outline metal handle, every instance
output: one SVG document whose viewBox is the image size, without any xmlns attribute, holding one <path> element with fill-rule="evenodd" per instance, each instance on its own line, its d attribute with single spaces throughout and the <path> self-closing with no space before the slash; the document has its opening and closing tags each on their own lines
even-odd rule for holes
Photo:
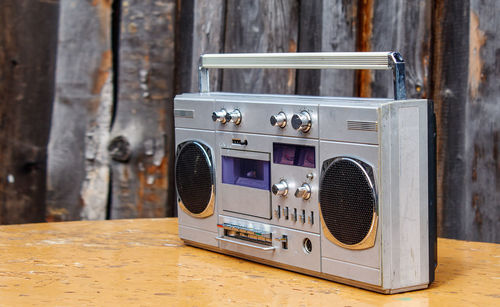
<svg viewBox="0 0 500 307">
<path fill-rule="evenodd" d="M 199 74 L 199 91 L 202 93 L 209 93 L 209 79 L 208 68 L 234 69 L 246 69 L 251 68 L 274 69 L 350 69 L 393 70 L 394 86 L 394 98 L 397 100 L 406 99 L 404 61 L 401 55 L 396 52 L 319 52 L 315 53 L 263 53 L 219 54 L 205 54 L 200 57 Z"/>
<path fill-rule="evenodd" d="M 264 251 L 268 251 L 273 250 L 276 248 L 273 246 L 263 247 L 250 244 L 242 242 L 231 240 L 224 237 L 216 237 L 216 240 L 232 243 L 234 244 L 257 249 Z"/>
</svg>

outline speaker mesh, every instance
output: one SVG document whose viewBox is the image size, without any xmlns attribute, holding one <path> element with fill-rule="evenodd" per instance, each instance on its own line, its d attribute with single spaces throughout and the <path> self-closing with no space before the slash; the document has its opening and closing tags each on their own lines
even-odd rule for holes
<svg viewBox="0 0 500 307">
<path fill-rule="evenodd" d="M 320 182 L 320 207 L 325 225 L 333 236 L 342 243 L 347 245 L 351 245 L 359 243 L 368 235 L 372 222 L 374 209 L 376 204 L 375 193 L 369 179 L 363 170 L 361 164 L 350 158 L 335 158 L 323 171 Z M 364 170 L 371 174 L 371 170 Z"/>
<path fill-rule="evenodd" d="M 177 192 L 187 210 L 194 214 L 198 214 L 204 211 L 208 205 L 212 196 L 213 176 L 213 172 L 211 158 L 202 145 L 196 142 L 187 142 L 180 146 L 177 153 L 176 167 L 175 171 Z"/>
</svg>

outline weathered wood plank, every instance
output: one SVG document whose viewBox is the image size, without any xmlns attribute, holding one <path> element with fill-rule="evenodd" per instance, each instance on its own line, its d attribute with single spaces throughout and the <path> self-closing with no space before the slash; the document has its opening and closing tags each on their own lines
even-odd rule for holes
<svg viewBox="0 0 500 307">
<path fill-rule="evenodd" d="M 500 128 L 498 121 L 500 114 L 499 103 L 500 51 L 497 35 L 500 29 L 500 23 L 497 17 L 500 7 L 498 3 L 475 0 L 464 2 L 442 0 L 437 2 L 435 17 L 435 44 L 433 90 L 437 108 L 438 128 L 438 158 L 441 163 L 438 168 L 438 180 L 442 206 L 439 212 L 440 224 L 440 235 L 447 237 L 500 243 L 500 209 L 498 205 L 500 200 L 500 160 L 499 156 Z"/>
<path fill-rule="evenodd" d="M 176 42 L 177 72 L 177 82 L 176 89 L 178 93 L 191 92 L 198 92 L 198 68 L 200 55 L 206 53 L 222 53 L 224 44 L 225 6 L 225 0 L 190 0 L 181 2 L 178 9 L 180 12 L 180 20 L 178 23 Z M 210 83 L 211 91 L 215 91 L 220 90 L 221 82 L 219 70 L 210 70 Z"/>
<path fill-rule="evenodd" d="M 54 75 L 57 43 L 58 1 L 40 1 L 6 0 L 1 3 L 0 16 L 0 95 L 2 101 L 0 105 L 0 224 L 36 222 L 44 221 L 45 211 L 47 149 L 54 92 Z"/>
<path fill-rule="evenodd" d="M 362 5 L 360 9 L 363 34 L 358 37 L 364 41 L 358 44 L 360 51 L 399 51 L 403 56 L 406 62 L 406 85 L 408 98 L 425 98 L 429 97 L 430 84 L 431 28 L 433 1 L 429 0 L 410 1 L 400 0 L 395 1 L 389 0 L 378 1 L 370 0 L 361 1 Z M 391 74 L 385 71 L 362 72 L 362 78 L 360 82 L 360 95 L 364 97 L 393 97 L 393 86 Z"/>
<path fill-rule="evenodd" d="M 315 52 L 322 51 L 322 24 L 323 20 L 322 16 L 323 8 L 323 0 L 314 0 L 312 1 L 301 1 L 300 4 L 299 35 L 298 42 L 298 52 Z M 302 95 L 314 95 L 316 96 L 320 94 L 321 78 L 321 71 L 317 70 L 297 70 L 296 81 L 296 93 Z"/>
<path fill-rule="evenodd" d="M 468 55 L 468 86 L 464 128 L 465 134 L 465 179 L 466 197 L 463 207 L 463 223 L 458 233 L 458 237 L 468 240 L 493 242 L 500 243 L 500 112 L 500 20 L 497 16 L 500 12 L 500 3 L 496 1 L 471 0 L 468 32 L 469 36 Z"/>
<path fill-rule="evenodd" d="M 54 105 L 52 126 L 49 146 L 48 175 L 47 220 L 52 221 L 88 219 L 105 219 L 109 187 L 109 160 L 106 147 L 109 140 L 109 131 L 113 104 L 112 95 L 111 9 L 111 0 L 89 0 L 83 1 L 61 0 L 56 86 L 56 95 Z"/>
<path fill-rule="evenodd" d="M 270 1 L 261 0 L 257 1 L 227 1 L 227 9 L 224 52 L 228 53 L 241 52 L 296 52 L 298 36 L 298 13 L 299 6 L 297 0 L 288 1 L 284 0 Z M 291 94 L 295 93 L 295 70 L 224 70 L 222 86 L 224 91 L 263 93 L 276 93 Z"/>
<path fill-rule="evenodd" d="M 323 0 L 323 6 L 322 15 L 323 23 L 322 36 L 323 38 L 321 51 L 331 52 L 332 51 L 355 51 L 356 47 L 357 25 L 357 1 L 327 0 Z M 320 94 L 323 96 L 355 96 L 355 71 L 349 70 L 321 70 L 321 77 Z"/>
<path fill-rule="evenodd" d="M 173 190 L 169 188 L 172 181 L 173 135 L 173 108 L 175 51 L 174 46 L 176 7 L 176 0 L 133 0 L 122 2 L 121 19 L 119 76 L 118 81 L 118 100 L 115 119 L 112 129 L 112 139 L 108 148 L 113 159 L 111 164 L 112 174 L 111 218 L 157 217 L 172 215 L 173 203 Z"/>
<path fill-rule="evenodd" d="M 333 51 L 354 51 L 356 47 L 357 19 L 357 1 L 348 2 L 340 0 L 331 1 L 327 0 L 315 0 L 313 1 L 302 1 L 300 4 L 300 24 L 299 51 L 303 52 L 314 51 L 332 52 Z M 297 72 L 297 94 L 332 96 L 353 96 L 358 92 L 355 92 L 355 71 L 349 70 L 324 70 L 318 71 L 302 70 Z"/>
<path fill-rule="evenodd" d="M 438 235 L 456 238 L 462 237 L 463 213 L 466 202 L 465 192 L 466 188 L 465 167 L 466 160 L 464 155 L 465 143 L 465 106 L 467 99 L 468 45 L 469 21 L 469 3 L 446 0 L 438 0 L 434 13 L 434 23 L 433 88 L 432 96 L 435 102 L 435 106 L 437 125 L 437 155 L 438 163 L 437 172 L 438 194 Z"/>
</svg>

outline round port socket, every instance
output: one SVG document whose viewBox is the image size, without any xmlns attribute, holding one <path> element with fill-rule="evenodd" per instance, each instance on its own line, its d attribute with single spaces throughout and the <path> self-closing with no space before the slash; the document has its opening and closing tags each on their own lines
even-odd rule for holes
<svg viewBox="0 0 500 307">
<path fill-rule="evenodd" d="M 312 251 L 312 243 L 310 239 L 309 238 L 305 238 L 303 241 L 303 249 L 305 253 L 310 254 Z"/>
</svg>

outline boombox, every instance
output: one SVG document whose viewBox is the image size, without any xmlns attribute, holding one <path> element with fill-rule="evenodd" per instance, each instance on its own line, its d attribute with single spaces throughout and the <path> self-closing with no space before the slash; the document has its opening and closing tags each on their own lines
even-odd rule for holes
<svg viewBox="0 0 500 307">
<path fill-rule="evenodd" d="M 175 174 L 180 236 L 186 244 L 383 293 L 395 293 L 425 288 L 433 281 L 436 262 L 435 118 L 431 101 L 406 99 L 404 61 L 398 53 L 392 52 L 342 53 L 206 54 L 200 58 L 200 92 L 177 95 L 174 104 L 175 128 Z M 209 92 L 209 73 L 210 68 L 229 69 L 250 68 L 325 69 L 391 69 L 394 77 L 394 98 L 385 99 L 252 94 Z"/>
</svg>

